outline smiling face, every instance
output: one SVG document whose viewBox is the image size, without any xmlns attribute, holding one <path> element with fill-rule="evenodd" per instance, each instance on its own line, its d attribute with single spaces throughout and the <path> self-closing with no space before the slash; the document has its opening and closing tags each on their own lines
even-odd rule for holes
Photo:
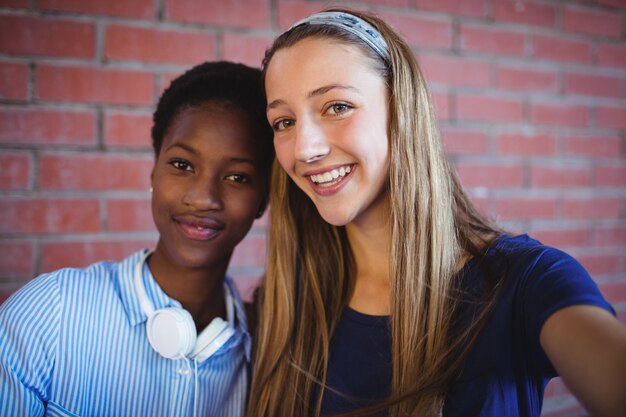
<svg viewBox="0 0 626 417">
<path fill-rule="evenodd" d="M 273 56 L 267 68 L 265 83 L 268 102 L 267 117 L 275 132 L 274 142 L 277 159 L 290 177 L 311 199 L 322 217 L 329 223 L 337 226 L 367 221 L 386 212 L 387 196 L 383 191 L 388 178 L 389 154 L 387 131 L 388 95 L 384 79 L 373 69 L 372 62 L 355 46 L 327 39 L 307 38 L 290 47 L 278 50 Z"/>
<path fill-rule="evenodd" d="M 152 214 L 161 238 L 153 257 L 158 257 L 176 267 L 195 268 L 226 268 L 234 248 L 246 235 L 262 205 L 263 195 L 264 168 L 260 159 L 259 144 L 252 123 L 243 111 L 215 104 L 184 109 L 175 119 L 167 131 L 152 174 Z"/>
</svg>

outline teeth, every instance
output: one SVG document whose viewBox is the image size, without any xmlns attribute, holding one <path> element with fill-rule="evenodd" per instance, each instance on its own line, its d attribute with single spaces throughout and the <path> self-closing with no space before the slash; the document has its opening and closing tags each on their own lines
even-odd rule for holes
<svg viewBox="0 0 626 417">
<path fill-rule="evenodd" d="M 351 172 L 351 166 L 343 166 L 338 169 L 334 169 L 325 173 L 321 174 L 312 175 L 310 176 L 311 180 L 317 184 L 327 183 L 337 179 L 338 178 L 343 177 L 347 174 Z"/>
</svg>

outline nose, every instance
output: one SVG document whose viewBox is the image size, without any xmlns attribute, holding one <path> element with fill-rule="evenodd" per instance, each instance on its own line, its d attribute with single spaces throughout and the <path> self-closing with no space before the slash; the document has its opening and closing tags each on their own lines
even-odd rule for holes
<svg viewBox="0 0 626 417">
<path fill-rule="evenodd" d="M 301 118 L 296 125 L 296 142 L 294 151 L 296 159 L 303 162 L 310 163 L 323 158 L 330 152 L 330 146 L 326 139 L 325 135 L 322 129 L 318 124 L 311 120 Z"/>
<path fill-rule="evenodd" d="M 221 193 L 220 181 L 219 178 L 213 178 L 209 179 L 205 178 L 195 178 L 189 185 L 183 196 L 183 203 L 199 211 L 212 211 L 221 210 L 223 207 L 223 203 Z"/>
</svg>

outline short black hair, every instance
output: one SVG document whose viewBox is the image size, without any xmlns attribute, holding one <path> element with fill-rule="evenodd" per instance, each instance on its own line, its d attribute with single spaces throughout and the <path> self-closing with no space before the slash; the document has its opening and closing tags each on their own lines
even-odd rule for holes
<svg viewBox="0 0 626 417">
<path fill-rule="evenodd" d="M 266 118 L 266 101 L 262 81 L 261 71 L 243 64 L 224 61 L 202 63 L 192 68 L 173 80 L 167 89 L 165 89 L 159 100 L 153 116 L 153 124 L 151 132 L 153 148 L 156 156 L 159 155 L 165 135 L 175 119 L 181 112 L 189 108 L 202 106 L 206 104 L 226 105 L 241 109 L 250 118 L 258 140 L 262 142 L 259 148 L 264 152 L 260 159 L 265 169 L 269 169 L 274 153 L 272 140 L 273 132 Z"/>
</svg>

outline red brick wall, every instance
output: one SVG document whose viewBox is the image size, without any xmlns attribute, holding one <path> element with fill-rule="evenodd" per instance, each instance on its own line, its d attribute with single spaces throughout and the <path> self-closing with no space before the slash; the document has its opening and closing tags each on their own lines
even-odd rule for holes
<svg viewBox="0 0 626 417">
<path fill-rule="evenodd" d="M 277 33 L 308 13 L 325 8 L 326 1 L 234 0 L 0 0 L 0 301 L 37 274 L 68 265 L 81 266 L 105 258 L 120 259 L 137 248 L 153 245 L 156 237 L 148 205 L 149 175 L 152 163 L 149 135 L 153 105 L 168 82 L 184 69 L 205 60 L 228 59 L 258 66 L 265 48 Z M 561 0 L 375 0 L 350 4 L 375 11 L 403 34 L 414 49 L 432 86 L 447 152 L 478 206 L 515 232 L 527 232 L 576 256 L 589 270 L 624 321 L 626 309 L 626 0 Z M 260 219 L 235 255 L 231 271 L 247 294 L 262 273 L 265 244 L 265 219 Z M 581 409 L 558 380 L 550 386 L 543 414 L 553 416 L 578 415 Z"/>
</svg>

